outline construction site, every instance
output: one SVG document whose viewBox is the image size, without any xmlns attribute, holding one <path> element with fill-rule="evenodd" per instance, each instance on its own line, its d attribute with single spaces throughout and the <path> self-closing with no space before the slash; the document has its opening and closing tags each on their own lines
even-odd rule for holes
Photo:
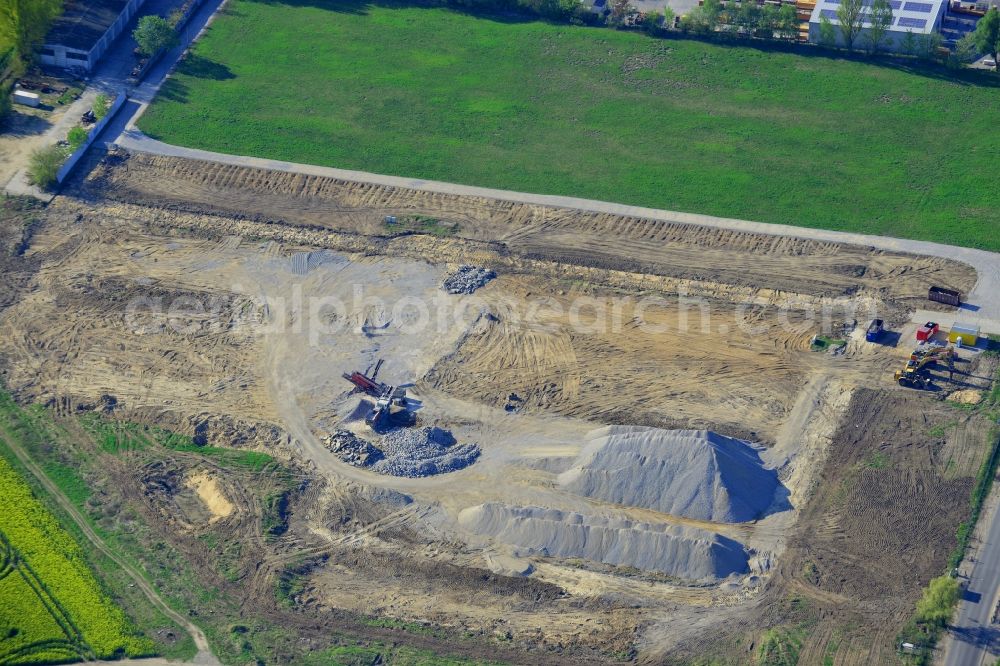
<svg viewBox="0 0 1000 666">
<path fill-rule="evenodd" d="M 48 207 L 9 217 L 2 234 L 18 242 L 0 298 L 0 352 L 4 384 L 19 403 L 179 432 L 209 446 L 267 453 L 292 470 L 289 479 L 261 481 L 223 464 L 202 465 L 185 453 L 153 465 L 126 457 L 108 466 L 102 488 L 132 500 L 154 534 L 193 563 L 195 576 L 222 589 L 239 606 L 294 628 L 302 639 L 286 650 L 316 649 L 332 629 L 507 663 L 680 663 L 706 656 L 727 663 L 761 663 L 761 645 L 779 635 L 796 644 L 800 663 L 899 664 L 897 637 L 927 582 L 945 568 L 977 474 L 992 447 L 989 418 L 975 406 L 989 402 L 999 363 L 984 332 L 962 330 L 954 304 L 928 298 L 932 287 L 961 299 L 978 284 L 975 268 L 957 261 L 861 246 L 361 183 L 114 150 L 96 154 Z M 286 488 L 274 538 L 257 539 L 268 510 L 259 488 Z M 917 310 L 937 317 L 924 325 L 913 321 Z M 208 614 L 213 602 L 201 600 L 195 621 Z"/>
</svg>

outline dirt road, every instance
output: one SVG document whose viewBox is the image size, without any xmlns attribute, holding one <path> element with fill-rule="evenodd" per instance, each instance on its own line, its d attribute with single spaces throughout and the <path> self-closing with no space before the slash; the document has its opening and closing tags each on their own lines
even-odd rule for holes
<svg viewBox="0 0 1000 666">
<path fill-rule="evenodd" d="M 121 568 L 133 581 L 155 607 L 190 634 L 198 650 L 197 654 L 190 663 L 200 666 L 213 666 L 220 663 L 211 652 L 207 638 L 199 628 L 168 606 L 155 590 L 142 575 L 105 545 L 86 520 L 58 487 L 45 474 L 34 462 L 13 436 L 4 429 L 0 429 L 0 437 L 20 461 L 25 466 L 79 528 L 91 545 Z M 131 660 L 136 663 L 151 664 L 161 660 Z"/>
</svg>

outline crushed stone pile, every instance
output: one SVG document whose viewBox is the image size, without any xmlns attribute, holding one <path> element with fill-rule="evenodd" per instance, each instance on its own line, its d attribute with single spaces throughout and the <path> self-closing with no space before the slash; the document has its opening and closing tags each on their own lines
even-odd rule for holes
<svg viewBox="0 0 1000 666">
<path fill-rule="evenodd" d="M 376 445 L 346 430 L 338 430 L 324 438 L 324 445 L 346 463 L 388 475 L 410 477 L 423 477 L 460 470 L 474 463 L 482 451 L 473 443 L 458 445 L 451 432 L 437 427 L 426 427 L 421 429 L 403 428 L 395 429 L 383 435 Z"/>
<path fill-rule="evenodd" d="M 781 484 L 775 470 L 766 468 L 760 457 L 761 448 L 748 442 L 703 430 L 673 430 L 636 426 L 611 426 L 591 432 L 591 441 L 583 448 L 574 466 L 558 476 L 560 485 L 571 492 L 613 503 L 645 508 L 692 519 L 733 523 L 750 521 L 761 517 L 771 506 Z"/>
<path fill-rule="evenodd" d="M 484 286 L 491 280 L 496 277 L 496 273 L 489 269 L 468 265 L 461 265 L 457 270 L 446 277 L 442 284 L 442 288 L 450 294 L 471 294 L 478 289 Z"/>
<path fill-rule="evenodd" d="M 643 523 L 622 519 L 612 519 L 532 506 L 525 507 L 488 503 L 464 509 L 459 515 L 459 523 L 472 532 L 490 536 L 510 545 L 557 557 L 576 557 L 618 566 L 628 566 L 691 580 L 715 580 L 749 572 L 748 554 L 745 548 L 735 540 L 691 526 Z"/>
<path fill-rule="evenodd" d="M 379 447 L 386 457 L 375 462 L 372 469 L 381 473 L 395 476 L 422 477 L 455 471 L 467 467 L 476 461 L 481 453 L 477 444 L 470 443 L 458 445 L 451 432 L 437 427 L 424 428 L 403 428 L 391 431 L 380 438 Z"/>
</svg>

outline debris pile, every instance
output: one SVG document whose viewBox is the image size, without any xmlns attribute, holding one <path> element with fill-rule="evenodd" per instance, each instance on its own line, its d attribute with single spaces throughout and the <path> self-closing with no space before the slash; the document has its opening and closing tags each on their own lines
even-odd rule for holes
<svg viewBox="0 0 1000 666">
<path fill-rule="evenodd" d="M 384 457 L 383 452 L 365 440 L 346 430 L 338 430 L 324 438 L 324 445 L 346 463 L 359 467 L 368 467 Z"/>
<path fill-rule="evenodd" d="M 531 506 L 513 506 L 496 503 L 488 503 L 464 509 L 459 515 L 459 524 L 475 533 L 490 536 L 508 544 L 549 556 L 586 559 L 618 566 L 628 566 L 692 580 L 716 580 L 749 571 L 748 552 L 739 542 L 703 529 L 690 526 L 636 522 Z"/>
<path fill-rule="evenodd" d="M 573 467 L 559 476 L 560 485 L 571 492 L 617 504 L 640 507 L 697 520 L 736 523 L 754 520 L 764 515 L 781 496 L 782 486 L 775 470 L 766 468 L 760 456 L 760 448 L 748 442 L 703 430 L 672 430 L 635 426 L 611 426 L 594 431 Z"/>
<path fill-rule="evenodd" d="M 457 270 L 446 277 L 441 287 L 450 294 L 471 294 L 478 289 L 484 286 L 491 280 L 496 277 L 496 273 L 489 269 L 468 265 L 461 265 Z"/>
<path fill-rule="evenodd" d="M 338 430 L 323 439 L 325 446 L 343 461 L 356 467 L 367 468 L 386 475 L 410 477 L 425 477 L 460 470 L 474 463 L 480 455 L 480 448 L 473 443 L 458 445 L 451 432 L 437 427 L 427 427 L 422 429 L 404 428 L 394 429 L 384 435 L 374 444 L 346 430 Z"/>
</svg>

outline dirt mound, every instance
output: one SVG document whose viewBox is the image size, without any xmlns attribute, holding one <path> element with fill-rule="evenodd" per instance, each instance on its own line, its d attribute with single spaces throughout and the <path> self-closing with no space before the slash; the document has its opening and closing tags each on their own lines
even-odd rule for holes
<svg viewBox="0 0 1000 666">
<path fill-rule="evenodd" d="M 612 426 L 593 431 L 591 440 L 581 453 L 575 466 L 559 476 L 560 485 L 573 492 L 614 503 L 646 508 L 693 519 L 720 522 L 743 522 L 757 519 L 771 507 L 780 484 L 775 471 L 763 467 L 758 448 L 745 441 L 702 430 L 669 430 L 632 426 Z"/>
<path fill-rule="evenodd" d="M 505 543 L 535 550 L 551 556 L 584 558 L 609 564 L 654 571 L 691 580 L 718 579 L 748 571 L 748 555 L 743 546 L 734 540 L 694 527 L 674 525 L 641 523 L 622 519 L 611 519 L 536 507 L 517 507 L 494 503 L 487 503 L 463 510 L 459 516 L 459 523 L 473 532 L 491 536 Z"/>
<path fill-rule="evenodd" d="M 981 390 L 974 389 L 964 389 L 953 392 L 947 396 L 947 400 L 953 402 L 960 404 L 975 405 L 981 403 L 983 395 Z"/>
</svg>

